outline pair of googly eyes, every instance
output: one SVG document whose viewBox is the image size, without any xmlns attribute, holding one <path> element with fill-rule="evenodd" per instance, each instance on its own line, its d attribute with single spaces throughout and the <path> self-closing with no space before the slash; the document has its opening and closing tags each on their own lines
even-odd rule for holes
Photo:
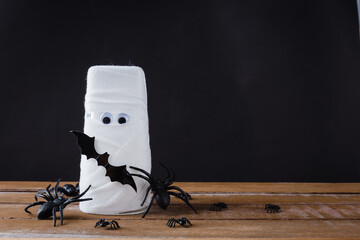
<svg viewBox="0 0 360 240">
<path fill-rule="evenodd" d="M 111 113 L 105 112 L 107 113 L 102 114 L 101 119 L 101 121 L 105 124 L 111 124 L 113 121 L 113 117 Z M 125 113 L 119 113 L 116 119 L 119 124 L 124 124 L 128 122 L 129 120 L 129 116 Z"/>
</svg>

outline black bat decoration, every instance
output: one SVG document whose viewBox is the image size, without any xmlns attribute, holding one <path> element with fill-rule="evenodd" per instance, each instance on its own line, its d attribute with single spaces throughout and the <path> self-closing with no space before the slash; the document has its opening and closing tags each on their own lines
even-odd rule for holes
<svg viewBox="0 0 360 240">
<path fill-rule="evenodd" d="M 106 176 L 109 176 L 111 181 L 117 181 L 123 184 L 129 184 L 137 192 L 137 188 L 135 182 L 133 178 L 126 169 L 126 165 L 116 167 L 109 164 L 108 160 L 109 156 L 107 152 L 100 154 L 96 152 L 94 143 L 95 141 L 95 137 L 90 137 L 83 133 L 78 131 L 73 130 L 69 132 L 74 134 L 77 138 L 77 142 L 81 149 L 83 154 L 87 156 L 87 159 L 92 158 L 97 160 L 99 166 L 102 166 L 106 168 Z"/>
</svg>

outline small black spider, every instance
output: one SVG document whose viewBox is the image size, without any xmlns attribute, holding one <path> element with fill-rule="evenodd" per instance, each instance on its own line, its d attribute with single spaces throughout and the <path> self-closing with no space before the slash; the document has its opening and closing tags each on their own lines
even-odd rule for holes
<svg viewBox="0 0 360 240">
<path fill-rule="evenodd" d="M 266 204 L 265 207 L 266 212 L 269 213 L 278 213 L 281 208 L 280 207 L 280 206 L 273 204 Z"/>
<path fill-rule="evenodd" d="M 80 191 L 79 187 L 79 183 L 77 183 L 76 186 L 74 186 L 71 184 L 66 184 L 61 187 L 59 185 L 58 189 L 58 192 L 61 194 L 65 194 L 67 196 L 74 196 L 78 195 Z M 43 197 L 46 192 L 46 190 L 41 190 L 35 195 L 35 199 L 36 201 L 38 200 L 37 197 Z M 48 190 L 50 191 L 50 192 L 54 190 L 54 188 L 52 188 Z"/>
<path fill-rule="evenodd" d="M 156 179 L 144 170 L 139 168 L 130 166 L 130 168 L 141 172 L 147 176 L 136 174 L 130 174 L 130 175 L 139 177 L 144 179 L 149 182 L 150 186 L 147 188 L 145 196 L 141 206 L 144 204 L 151 189 L 153 194 L 153 195 L 149 205 L 142 217 L 144 218 L 150 209 L 153 203 L 154 199 L 155 199 L 159 207 L 165 210 L 169 206 L 170 202 L 170 195 L 174 196 L 180 199 L 186 203 L 190 208 L 192 208 L 195 213 L 197 213 L 194 207 L 190 203 L 185 192 L 180 188 L 176 186 L 170 186 L 174 182 L 175 174 L 170 168 L 170 170 L 160 163 L 161 166 L 164 167 L 167 172 L 168 176 L 165 180 Z M 169 190 L 179 191 L 181 193 L 174 192 Z"/>
<path fill-rule="evenodd" d="M 176 218 L 169 219 L 166 225 L 171 228 L 171 227 L 175 227 L 176 223 L 177 223 L 182 226 L 185 227 L 187 223 L 191 226 L 193 225 L 191 223 L 187 218 L 183 217 L 180 219 L 174 219 Z"/>
<path fill-rule="evenodd" d="M 110 221 L 106 221 L 105 219 L 100 219 L 95 225 L 94 227 L 100 226 L 101 227 L 107 227 L 105 226 L 109 225 L 111 230 L 115 230 L 120 228 L 120 227 L 117 221 L 114 220 Z"/>
<path fill-rule="evenodd" d="M 37 205 L 41 205 L 38 211 L 37 215 L 37 219 L 46 219 L 52 216 L 53 216 L 53 218 L 54 228 L 56 225 L 56 212 L 60 211 L 60 216 L 61 226 L 63 223 L 63 209 L 69 204 L 74 202 L 78 202 L 92 200 L 92 198 L 79 199 L 90 189 L 91 185 L 82 193 L 78 195 L 71 198 L 67 199 L 61 195 L 58 195 L 58 187 L 60 182 L 59 178 L 57 182 L 53 191 L 54 196 L 51 194 L 50 189 L 51 183 L 46 189 L 46 196 L 44 193 L 38 196 L 43 198 L 48 202 L 42 201 L 38 201 L 34 203 L 30 204 L 24 209 L 27 213 L 31 214 L 31 212 L 27 210 L 29 209 L 29 208 Z"/>
<path fill-rule="evenodd" d="M 217 202 L 219 203 L 215 203 L 210 206 L 210 211 L 222 211 L 223 209 L 227 209 L 227 204 L 223 202 Z"/>
</svg>

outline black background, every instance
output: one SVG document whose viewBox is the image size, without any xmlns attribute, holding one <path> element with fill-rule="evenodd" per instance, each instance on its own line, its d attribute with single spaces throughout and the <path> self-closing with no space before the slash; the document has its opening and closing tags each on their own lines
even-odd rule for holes
<svg viewBox="0 0 360 240">
<path fill-rule="evenodd" d="M 1 109 L 0 128 L 0 141 L 1 159 L 0 180 L 56 180 L 59 176 L 64 180 L 78 180 L 80 153 L 74 137 L 68 131 L 72 129 L 83 130 L 83 107 L 87 70 L 90 66 L 102 64 L 127 65 L 129 61 L 143 68 L 147 79 L 151 145 L 154 174 L 162 174 L 162 170 L 156 162 L 160 161 L 177 171 L 177 181 L 310 181 L 343 182 L 360 180 L 360 68 L 359 27 L 355 0 L 293 1 L 176 1 L 34 1 L 2 0 L 0 4 L 0 105 Z"/>
</svg>

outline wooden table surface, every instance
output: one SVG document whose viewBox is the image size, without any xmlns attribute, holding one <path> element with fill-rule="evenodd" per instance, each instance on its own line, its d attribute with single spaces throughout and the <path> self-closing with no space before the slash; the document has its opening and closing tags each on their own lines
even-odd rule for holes
<svg viewBox="0 0 360 240">
<path fill-rule="evenodd" d="M 52 238 L 89 238 L 93 239 L 106 237 L 111 238 L 168 238 L 221 238 L 294 239 L 360 239 L 360 183 L 232 183 L 178 182 L 174 184 L 192 195 L 193 199 L 191 202 L 198 211 L 196 215 L 191 209 L 177 199 L 172 199 L 170 205 L 166 211 L 162 210 L 155 203 L 144 220 L 140 215 L 116 216 L 108 216 L 85 214 L 80 211 L 77 204 L 70 204 L 64 211 L 64 225 L 52 226 L 52 219 L 44 220 L 37 220 L 35 215 L 25 213 L 24 208 L 34 201 L 34 193 L 45 188 L 50 182 L 0 182 L 0 238 Z M 122 228 L 113 231 L 94 227 L 99 218 L 116 219 Z M 168 228 L 166 224 L 169 218 L 180 218 L 184 216 L 188 218 L 194 226 L 186 228 L 182 227 Z M 228 204 L 228 209 L 220 212 L 209 211 L 210 204 L 222 201 Z M 282 210 L 278 213 L 266 213 L 264 206 L 268 203 L 278 204 Z M 30 210 L 36 214 L 38 205 Z"/>
</svg>

